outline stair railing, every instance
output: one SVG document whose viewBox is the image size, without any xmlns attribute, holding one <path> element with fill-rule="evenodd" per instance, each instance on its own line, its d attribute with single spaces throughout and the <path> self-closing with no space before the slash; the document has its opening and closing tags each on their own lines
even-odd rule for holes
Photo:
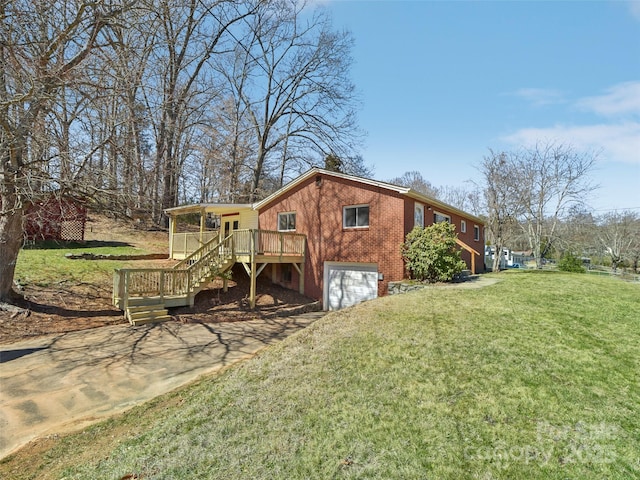
<svg viewBox="0 0 640 480">
<path fill-rule="evenodd" d="M 152 296 L 159 296 L 162 300 L 165 296 L 186 295 L 193 293 L 196 284 L 209 276 L 225 262 L 233 257 L 233 239 L 231 235 L 220 241 L 214 239 L 201 247 L 172 268 L 160 268 L 120 269 L 115 271 L 114 280 L 114 304 L 117 298 L 124 300 L 123 310 L 127 308 L 129 297 Z"/>
<path fill-rule="evenodd" d="M 236 230 L 222 240 L 214 239 L 206 243 L 171 268 L 120 269 L 115 271 L 113 300 L 115 305 L 117 298 L 124 302 L 124 310 L 128 307 L 129 297 L 156 296 L 163 298 L 167 296 L 190 295 L 195 291 L 196 285 L 221 268 L 224 263 L 242 255 L 254 254 L 282 256 L 286 255 L 305 256 L 305 235 L 263 230 Z"/>
</svg>

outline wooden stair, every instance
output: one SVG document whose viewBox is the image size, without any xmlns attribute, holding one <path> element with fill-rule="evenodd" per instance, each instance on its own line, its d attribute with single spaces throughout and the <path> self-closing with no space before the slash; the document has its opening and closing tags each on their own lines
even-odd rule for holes
<svg viewBox="0 0 640 480">
<path fill-rule="evenodd" d="M 213 238 L 171 268 L 137 268 L 119 269 L 114 273 L 113 304 L 125 311 L 125 316 L 132 325 L 161 321 L 170 319 L 167 308 L 186 306 L 193 306 L 196 295 L 207 287 L 215 277 L 227 278 L 225 274 L 236 263 L 241 262 L 252 279 L 250 300 L 255 307 L 255 278 L 268 263 L 304 263 L 305 253 L 305 239 L 304 235 L 262 230 L 236 230 L 223 239 Z M 256 261 L 256 256 L 262 257 Z"/>
<path fill-rule="evenodd" d="M 186 272 L 190 277 L 196 271 L 188 292 L 175 293 L 171 291 L 158 292 L 158 296 L 141 296 L 131 295 L 126 298 L 125 316 L 133 326 L 149 323 L 165 321 L 173 318 L 168 314 L 167 306 L 177 306 L 193 304 L 193 298 L 215 278 L 233 266 L 235 262 L 230 253 L 224 253 L 219 247 L 218 239 L 213 239 L 188 257 L 174 266 L 172 270 Z"/>
<path fill-rule="evenodd" d="M 130 324 L 135 326 L 144 324 L 164 321 L 169 320 L 172 318 L 168 313 L 163 301 L 158 299 L 146 299 L 143 297 L 138 298 L 132 298 L 128 301 L 131 303 L 126 307 L 126 317 L 130 323 Z"/>
</svg>

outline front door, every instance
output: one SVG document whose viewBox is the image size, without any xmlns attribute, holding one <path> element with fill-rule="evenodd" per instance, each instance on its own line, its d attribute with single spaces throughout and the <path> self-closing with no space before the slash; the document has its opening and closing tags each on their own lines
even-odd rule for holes
<svg viewBox="0 0 640 480">
<path fill-rule="evenodd" d="M 225 238 L 229 236 L 232 232 L 239 229 L 239 216 L 235 217 L 228 217 L 224 219 L 224 236 Z"/>
</svg>

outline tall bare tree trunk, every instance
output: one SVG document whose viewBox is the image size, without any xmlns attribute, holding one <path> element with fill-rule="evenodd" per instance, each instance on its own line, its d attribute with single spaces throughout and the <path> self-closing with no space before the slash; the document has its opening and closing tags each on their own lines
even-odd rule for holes
<svg viewBox="0 0 640 480">
<path fill-rule="evenodd" d="M 13 290 L 13 281 L 18 254 L 21 247 L 23 236 L 23 210 L 21 200 L 17 191 L 18 178 L 15 172 L 17 166 L 22 163 L 22 148 L 3 134 L 1 137 L 3 154 L 2 160 L 2 170 L 3 174 L 0 179 L 0 303 L 10 303 L 19 297 Z"/>
<path fill-rule="evenodd" d="M 15 270 L 17 257 L 22 243 L 22 223 L 23 213 L 21 208 L 15 208 L 8 212 L 3 212 L 0 216 L 0 302 L 5 302 L 10 303 L 20 296 L 13 291 L 13 281 Z M 0 195 L 2 202 L 2 206 L 8 204 L 15 200 L 15 196 L 9 195 Z"/>
</svg>

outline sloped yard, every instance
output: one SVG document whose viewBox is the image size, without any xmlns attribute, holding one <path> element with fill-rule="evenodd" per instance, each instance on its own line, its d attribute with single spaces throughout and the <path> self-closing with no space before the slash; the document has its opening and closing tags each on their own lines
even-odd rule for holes
<svg viewBox="0 0 640 480">
<path fill-rule="evenodd" d="M 275 478 L 452 478 L 581 478 L 638 478 L 640 474 L 640 350 L 640 286 L 609 279 L 550 272 L 501 273 L 502 281 L 481 289 L 429 289 L 397 297 L 382 298 L 328 316 L 244 364 L 163 397 L 112 420 L 65 438 L 42 440 L 0 464 L 1 478 L 182 478 L 258 479 Z"/>
<path fill-rule="evenodd" d="M 171 267 L 177 262 L 169 260 L 137 260 L 133 261 L 68 259 L 65 255 L 72 254 L 80 256 L 85 254 L 122 255 L 168 254 L 168 236 L 166 232 L 143 230 L 128 222 L 114 220 L 94 215 L 87 221 L 86 244 L 38 244 L 21 250 L 16 270 L 16 280 L 24 292 L 25 300 L 19 305 L 28 311 L 26 315 L 0 311 L 0 345 L 32 337 L 128 323 L 121 312 L 112 305 L 113 270 L 118 268 Z M 257 307 L 255 311 L 248 308 L 245 299 L 249 291 L 248 277 L 244 271 L 236 269 L 228 293 L 221 292 L 216 284 L 197 295 L 195 308 L 182 308 L 169 311 L 177 322 L 217 322 L 236 321 L 280 315 L 312 308 L 314 301 L 294 291 L 275 286 L 259 276 Z"/>
</svg>

